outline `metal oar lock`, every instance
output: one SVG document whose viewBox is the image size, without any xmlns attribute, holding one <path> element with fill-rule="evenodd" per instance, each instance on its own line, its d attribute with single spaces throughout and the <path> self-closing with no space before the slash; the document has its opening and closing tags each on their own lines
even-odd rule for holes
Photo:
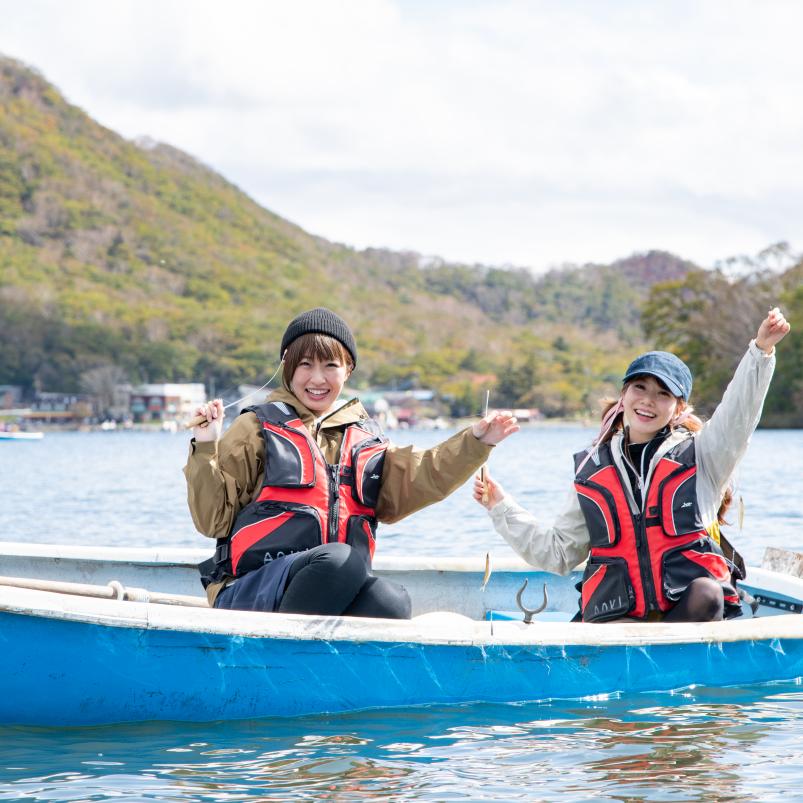
<svg viewBox="0 0 803 803">
<path fill-rule="evenodd" d="M 523 604 L 522 597 L 525 590 L 528 584 L 528 579 L 525 578 L 524 582 L 516 596 L 516 601 L 519 608 L 524 613 L 524 623 L 528 624 L 532 623 L 532 617 L 546 609 L 548 602 L 548 595 L 546 583 L 543 586 L 543 601 L 541 605 L 534 609 L 529 609 Z"/>
</svg>

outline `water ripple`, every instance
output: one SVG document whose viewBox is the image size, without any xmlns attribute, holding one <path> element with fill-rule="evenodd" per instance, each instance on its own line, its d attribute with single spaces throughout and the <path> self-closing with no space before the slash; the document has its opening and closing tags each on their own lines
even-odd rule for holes
<svg viewBox="0 0 803 803">
<path fill-rule="evenodd" d="M 370 800 L 583 801 L 588 800 L 743 801 L 787 799 L 803 773 L 803 687 L 795 682 L 742 689 L 693 689 L 670 693 L 603 697 L 583 702 L 439 707 L 281 720 L 204 724 L 157 723 L 85 729 L 0 728 L 0 801 L 239 801 Z M 186 439 L 168 434 L 128 433 L 80 434 L 50 434 L 39 444 L 3 444 L 0 465 L 4 504 L 0 509 L 0 533 L 9 540 L 60 543 L 196 546 L 206 543 L 193 529 L 186 509 L 182 467 L 187 453 Z M 744 531 L 733 538 L 751 562 L 759 560 L 766 545 L 803 549 L 803 432 L 757 432 L 738 478 L 747 509 Z M 587 442 L 589 430 L 568 427 L 528 429 L 493 451 L 490 471 L 547 522 L 563 506 L 569 481 L 569 452 Z M 378 548 L 386 554 L 409 554 L 411 539 L 421 554 L 510 554 L 490 528 L 485 512 L 471 500 L 468 484 L 447 501 L 383 530 Z M 403 433 L 423 447 L 449 433 Z M 778 482 L 776 454 L 784 454 L 784 483 Z M 42 454 L 47 454 L 49 483 L 41 483 Z M 443 539 L 444 521 L 461 523 Z"/>
<path fill-rule="evenodd" d="M 803 769 L 803 693 L 797 684 L 772 684 L 751 689 L 697 689 L 679 694 L 648 694 L 590 702 L 440 707 L 294 719 L 194 725 L 163 723 L 80 729 L 0 728 L 0 800 L 47 801 L 111 800 L 208 801 L 269 800 L 586 800 L 777 800 Z"/>
</svg>

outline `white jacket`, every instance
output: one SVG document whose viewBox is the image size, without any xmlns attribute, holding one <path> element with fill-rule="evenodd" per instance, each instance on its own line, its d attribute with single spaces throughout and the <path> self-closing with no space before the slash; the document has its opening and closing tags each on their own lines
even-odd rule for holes
<svg viewBox="0 0 803 803">
<path fill-rule="evenodd" d="M 715 522 L 724 491 L 734 470 L 746 451 L 751 436 L 759 421 L 764 401 L 775 368 L 775 353 L 768 355 L 751 342 L 713 415 L 695 435 L 697 464 L 696 493 L 699 510 L 706 528 Z M 566 575 L 586 559 L 590 550 L 589 533 L 573 486 L 565 506 L 550 529 L 540 525 L 534 516 L 519 505 L 508 494 L 488 512 L 495 529 L 525 561 L 539 569 Z M 626 489 L 632 511 L 638 512 L 624 465 L 622 432 L 617 432 L 611 440 L 612 453 Z M 688 433 L 680 429 L 666 438 L 652 459 L 647 477 L 647 486 L 654 467 L 660 457 Z M 647 497 L 646 487 L 642 497 Z"/>
</svg>

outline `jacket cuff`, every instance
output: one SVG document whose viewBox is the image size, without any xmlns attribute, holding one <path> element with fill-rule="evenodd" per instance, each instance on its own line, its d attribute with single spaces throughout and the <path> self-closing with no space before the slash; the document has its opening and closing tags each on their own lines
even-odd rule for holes
<svg viewBox="0 0 803 803">
<path fill-rule="evenodd" d="M 505 493 L 500 501 L 495 504 L 488 512 L 494 520 L 501 518 L 516 505 L 513 498 L 510 494 Z"/>
<path fill-rule="evenodd" d="M 484 461 L 491 453 L 493 446 L 484 443 L 474 435 L 470 426 L 464 430 L 464 440 L 467 453 L 469 458 L 476 458 Z"/>
<path fill-rule="evenodd" d="M 775 345 L 768 354 L 764 350 L 757 346 L 755 339 L 751 339 L 748 349 L 755 359 L 769 359 L 775 357 Z"/>
<path fill-rule="evenodd" d="M 190 445 L 191 454 L 201 456 L 215 457 L 217 453 L 217 441 L 196 441 L 196 439 L 192 437 Z"/>
</svg>

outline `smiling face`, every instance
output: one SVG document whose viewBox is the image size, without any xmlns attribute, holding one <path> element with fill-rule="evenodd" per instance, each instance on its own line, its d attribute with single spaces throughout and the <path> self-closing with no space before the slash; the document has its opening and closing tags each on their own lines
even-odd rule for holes
<svg viewBox="0 0 803 803">
<path fill-rule="evenodd" d="M 337 400 L 345 383 L 353 369 L 353 361 L 349 352 L 339 341 L 331 337 L 317 333 L 308 333 L 292 341 L 288 347 L 283 358 L 283 385 L 308 409 L 318 417 L 328 413 Z"/>
<path fill-rule="evenodd" d="M 337 358 L 322 360 L 316 357 L 304 356 L 298 362 L 290 383 L 291 391 L 301 403 L 318 417 L 327 414 L 337 400 L 350 373 L 350 366 Z"/>
<path fill-rule="evenodd" d="M 643 375 L 636 377 L 627 383 L 623 396 L 625 425 L 629 427 L 629 440 L 633 443 L 642 443 L 649 440 L 665 427 L 680 410 L 678 404 L 683 402 L 670 392 L 653 376 Z"/>
</svg>

